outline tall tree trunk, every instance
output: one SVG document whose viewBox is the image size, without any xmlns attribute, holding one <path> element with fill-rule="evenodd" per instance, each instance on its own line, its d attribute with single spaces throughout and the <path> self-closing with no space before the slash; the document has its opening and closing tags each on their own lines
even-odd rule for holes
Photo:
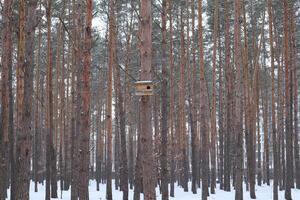
<svg viewBox="0 0 300 200">
<path fill-rule="evenodd" d="M 224 190 L 226 191 L 230 191 L 231 189 L 230 179 L 232 162 L 233 162 L 231 158 L 230 159 L 231 151 L 231 141 L 233 130 L 233 121 L 234 117 L 233 116 L 234 108 L 233 101 L 234 103 L 233 96 L 233 82 L 232 67 L 230 61 L 231 57 L 230 36 L 230 21 L 229 8 L 229 4 L 228 0 L 226 0 L 225 3 L 225 67 L 226 89 L 226 126 L 224 146 Z"/>
<path fill-rule="evenodd" d="M 64 164 L 64 190 L 69 190 L 70 185 L 71 181 L 71 163 L 72 159 L 71 152 L 71 123 L 72 107 L 70 91 L 71 86 L 70 83 L 71 72 L 72 52 L 71 42 L 68 43 L 67 62 L 67 73 L 66 78 L 67 76 L 66 90 L 66 94 L 65 119 L 66 127 L 64 135 L 64 153 L 63 151 L 65 161 Z M 72 22 L 71 19 L 71 4 L 71 0 L 68 0 L 68 23 L 70 26 Z"/>
<path fill-rule="evenodd" d="M 35 107 L 35 118 L 34 147 L 33 162 L 34 170 L 35 192 L 38 192 L 38 182 L 40 181 L 41 173 L 40 175 L 41 167 L 41 151 L 40 153 L 41 147 L 41 141 L 40 112 L 40 66 L 41 46 L 42 35 L 41 32 L 41 25 L 39 22 L 38 29 L 38 51 L 36 59 L 36 67 L 37 65 L 36 74 L 36 79 L 35 83 L 36 85 L 36 89 L 35 94 L 36 92 Z M 40 11 L 41 9 L 41 4 L 40 2 L 39 9 Z"/>
<path fill-rule="evenodd" d="M 244 68 L 244 101 L 245 123 L 245 136 L 246 144 L 247 160 L 246 189 L 248 192 L 249 188 L 249 180 L 247 179 L 250 179 L 249 174 L 250 163 L 248 158 L 250 154 L 250 133 L 251 112 L 250 95 L 251 88 L 250 85 L 250 77 L 248 61 L 249 57 L 248 41 L 248 37 L 246 11 L 246 5 L 244 0 L 243 11 L 243 15 L 244 41 L 245 39 L 244 46 L 243 62 Z"/>
<path fill-rule="evenodd" d="M 172 5 L 172 0 L 168 0 L 168 11 L 170 28 L 169 33 L 169 49 L 170 63 L 169 61 L 170 69 L 170 73 L 169 78 L 170 76 L 170 109 L 169 113 L 170 117 L 170 125 L 169 123 L 170 131 L 170 139 L 171 143 L 170 148 L 171 161 L 170 166 L 170 196 L 174 198 L 175 172 L 175 148 L 174 127 L 174 97 L 174 66 L 173 45 L 173 17 L 172 13 L 173 9 L 172 10 L 173 3 Z"/>
<path fill-rule="evenodd" d="M 166 17 L 167 11 L 167 4 L 166 0 L 163 0 L 162 3 L 162 78 L 163 76 L 161 95 L 161 116 L 162 114 L 161 121 L 161 174 L 161 180 L 162 196 L 162 200 L 168 200 L 169 195 L 168 190 L 168 174 L 167 157 L 168 151 L 167 153 L 168 141 L 168 123 L 167 102 L 167 84 L 168 86 L 167 79 L 167 58 L 166 54 L 167 46 L 167 32 L 166 28 L 167 16 Z"/>
<path fill-rule="evenodd" d="M 125 121 L 126 123 L 125 110 L 124 101 L 122 89 L 120 68 L 118 64 L 118 63 L 116 63 L 115 66 L 114 67 L 116 74 L 115 73 L 116 80 L 116 84 L 117 88 L 116 93 L 118 101 L 117 100 L 118 106 L 118 111 L 119 119 L 120 141 L 121 146 L 120 155 L 120 162 L 121 160 L 120 167 L 120 186 L 121 190 L 123 193 L 123 200 L 128 200 L 128 166 L 127 159 L 126 138 L 126 126 Z M 115 62 L 117 62 L 117 60 L 117 55 L 115 55 L 115 59 L 114 57 Z"/>
<path fill-rule="evenodd" d="M 208 93 L 207 86 L 205 78 L 204 53 L 203 35 L 202 16 L 202 0 L 198 0 L 198 24 L 199 30 L 198 37 L 200 52 L 199 50 L 200 62 L 200 91 L 201 89 L 200 98 L 200 125 L 201 123 L 200 129 L 202 145 L 201 150 L 202 148 L 201 159 L 202 157 L 201 163 L 202 171 L 201 169 L 202 187 L 202 200 L 206 200 L 209 195 L 208 190 L 209 168 L 209 152 L 208 147 L 209 147 L 208 143 L 209 139 L 209 122 L 208 124 L 209 110 Z"/>
<path fill-rule="evenodd" d="M 213 44 L 213 72 L 213 76 L 212 81 L 213 79 L 212 88 L 212 98 L 211 119 L 211 184 L 210 188 L 212 194 L 215 194 L 216 182 L 216 140 L 217 136 L 216 119 L 216 92 L 217 88 L 216 83 L 216 61 L 217 51 L 218 25 L 219 5 L 218 1 L 220 0 L 215 0 L 214 3 L 214 23 Z"/>
<path fill-rule="evenodd" d="M 284 0 L 283 4 L 284 14 L 284 54 L 285 76 L 285 121 L 286 127 L 285 131 L 286 145 L 286 170 L 285 174 L 286 174 L 285 197 L 287 200 L 291 200 L 292 198 L 291 189 L 293 186 L 293 151 L 292 146 L 293 146 L 292 142 L 293 140 L 292 133 L 293 129 L 292 114 L 292 89 L 291 68 L 290 55 L 291 51 L 290 44 L 290 31 L 289 20 L 291 20 L 289 16 L 290 8 L 289 2 L 288 0 Z"/>
<path fill-rule="evenodd" d="M 56 161 L 55 152 L 53 144 L 53 132 L 54 128 L 53 123 L 53 104 L 52 81 L 52 68 L 53 70 L 52 61 L 52 54 L 51 31 L 51 24 L 52 8 L 52 4 L 51 0 L 48 0 L 47 3 L 46 13 L 47 17 L 47 115 L 46 120 L 47 134 L 47 138 L 46 169 L 47 167 L 46 176 L 46 197 L 45 195 L 46 200 L 50 200 L 50 196 L 51 194 L 51 198 L 57 198 L 57 192 L 56 171 Z M 50 183 L 51 185 L 51 191 L 50 188 Z"/>
<path fill-rule="evenodd" d="M 220 189 L 224 189 L 224 134 L 225 130 L 224 121 L 224 87 L 223 89 L 224 81 L 224 69 L 222 61 L 222 56 L 221 37 L 220 29 L 221 27 L 220 20 L 220 16 L 219 14 L 218 23 L 218 27 L 219 35 L 218 39 L 219 57 L 219 105 L 218 120 L 219 132 L 218 130 L 219 136 L 219 175 Z"/>
<path fill-rule="evenodd" d="M 242 73 L 241 46 L 240 26 L 241 8 L 241 4 L 240 0 L 235 0 L 234 5 L 235 14 L 234 27 L 234 59 L 236 70 L 236 86 L 235 90 L 236 94 L 235 126 L 234 130 L 234 134 L 236 134 L 236 163 L 235 190 L 236 188 L 235 197 L 236 200 L 243 200 L 243 187 L 242 183 L 243 179 L 243 135 L 242 104 L 243 93 L 242 86 L 243 85 L 242 80 L 243 76 Z"/>
<path fill-rule="evenodd" d="M 114 0 L 110 0 L 109 3 L 109 41 L 108 45 L 109 49 L 108 56 L 108 68 L 109 66 L 108 75 L 108 86 L 107 107 L 107 114 L 106 112 L 107 120 L 106 118 L 107 124 L 107 154 L 107 158 L 106 169 L 107 167 L 106 176 L 107 176 L 106 195 L 107 200 L 112 200 L 112 89 L 113 91 L 112 84 L 113 70 L 116 63 L 116 40 L 115 33 L 116 29 L 115 16 L 115 2 Z"/>
<path fill-rule="evenodd" d="M 0 140 L 0 176 L 2 177 L 0 181 L 0 199 L 5 199 L 6 189 L 5 177 L 9 176 L 6 170 L 10 167 L 5 159 L 7 159 L 6 156 L 7 155 L 6 150 L 9 146 L 9 141 L 11 137 L 10 135 L 10 131 L 12 128 L 10 125 L 10 110 L 13 109 L 10 104 L 10 98 L 11 94 L 10 85 L 9 78 L 10 80 L 10 73 L 12 70 L 12 56 L 13 44 L 11 32 L 12 32 L 12 0 L 4 0 L 4 9 L 2 17 L 3 17 L 3 25 L 4 31 L 3 29 L 2 53 L 2 57 L 1 88 L 2 92 L 1 97 L 1 117 L 2 123 L 1 121 Z M 14 158 L 10 152 L 11 163 Z"/>
<path fill-rule="evenodd" d="M 269 135 L 268 126 L 269 128 L 268 119 L 268 96 L 266 95 L 264 95 L 264 98 L 262 103 L 263 113 L 263 123 L 264 141 L 264 169 L 265 173 L 264 178 L 267 185 L 270 185 L 270 177 L 269 160 Z M 264 86 L 264 90 L 266 93 L 266 86 Z"/>
<path fill-rule="evenodd" d="M 72 156 L 71 165 L 71 200 L 77 200 L 78 198 L 78 184 L 79 180 L 78 167 L 79 163 L 78 162 L 78 135 L 77 128 L 80 124 L 77 124 L 77 111 L 76 113 L 77 106 L 76 102 L 77 102 L 76 90 L 78 90 L 78 88 L 76 88 L 77 82 L 76 78 L 76 74 L 80 59 L 81 54 L 78 43 L 80 37 L 78 33 L 79 31 L 79 15 L 78 13 L 80 8 L 78 4 L 73 0 L 72 1 L 72 26 L 73 24 L 72 33 L 73 41 L 72 56 L 72 60 L 71 93 L 72 104 L 71 107 L 72 112 L 71 121 L 71 158 Z"/>
<path fill-rule="evenodd" d="M 278 156 L 277 143 L 278 143 L 277 136 L 276 123 L 276 119 L 275 102 L 276 104 L 275 97 L 275 77 L 274 56 L 274 49 L 273 28 L 273 18 L 272 1 L 268 0 L 268 6 L 269 26 L 269 38 L 271 53 L 271 68 L 272 88 L 272 127 L 273 157 L 274 166 L 273 185 L 273 200 L 278 200 L 278 164 L 279 164 L 278 160 Z"/>
<path fill-rule="evenodd" d="M 291 37 L 291 42 L 292 46 L 291 53 L 292 54 L 291 58 L 292 58 L 291 62 L 293 73 L 293 93 L 294 115 L 294 155 L 295 167 L 294 171 L 296 183 L 296 188 L 300 190 L 300 173 L 299 142 L 299 131 L 298 110 L 298 92 L 299 84 L 298 80 L 297 59 L 297 48 L 296 31 L 297 33 L 295 20 L 296 18 L 294 8 L 292 7 L 290 12 L 291 18 L 291 32 L 292 30 Z"/>
<path fill-rule="evenodd" d="M 133 104 L 132 90 L 131 83 L 129 79 L 130 78 L 132 77 L 129 76 L 131 71 L 130 69 L 131 59 L 132 45 L 133 25 L 133 9 L 130 14 L 130 21 L 127 25 L 127 30 L 126 47 L 126 51 L 125 72 L 125 94 L 124 105 L 125 111 L 123 112 L 127 113 L 128 124 L 129 128 L 128 132 L 128 178 L 130 186 L 130 189 L 133 189 L 134 179 L 134 148 L 133 137 L 133 133 L 135 129 L 133 109 L 134 102 Z M 126 140 L 126 135 L 125 138 Z M 126 149 L 126 144 L 125 147 Z"/>
<path fill-rule="evenodd" d="M 10 171 L 11 183 L 10 192 L 10 196 L 12 200 L 15 200 L 16 188 L 16 178 L 17 180 L 16 173 L 16 167 L 15 142 L 14 119 L 14 102 L 13 97 L 14 99 L 13 90 L 13 70 L 12 66 L 12 67 L 8 67 L 8 80 L 9 94 L 8 92 L 9 98 L 9 131 L 9 145 Z M 12 51 L 10 52 L 12 53 L 13 44 L 12 38 L 10 32 L 8 32 L 8 36 L 5 41 L 7 42 L 8 46 L 4 48 L 6 48 L 7 52 Z M 10 9 L 8 13 L 10 15 L 7 15 L 11 22 L 12 22 L 12 8 L 10 5 L 9 9 Z M 11 66 L 12 65 L 12 54 L 11 54 L 11 60 L 9 59 L 10 54 L 5 57 L 8 59 L 8 64 L 11 63 Z M 13 26 L 9 26 L 10 29 Z"/>
<path fill-rule="evenodd" d="M 199 138 L 198 138 L 197 117 L 197 102 L 196 98 L 197 90 L 197 78 L 196 57 L 196 49 L 195 28 L 195 0 L 192 0 L 191 4 L 192 16 L 192 75 L 191 79 L 192 83 L 191 100 L 192 105 L 191 107 L 192 111 L 191 116 L 191 138 L 192 164 L 192 191 L 195 195 L 197 192 L 197 182 L 199 175 L 199 157 L 198 145 Z"/>
<path fill-rule="evenodd" d="M 97 103 L 97 115 L 96 120 L 97 125 L 96 132 L 97 132 L 96 137 L 96 172 L 95 176 L 96 182 L 96 188 L 98 192 L 100 189 L 99 185 L 101 182 L 101 173 L 102 169 L 103 151 L 102 138 L 103 133 L 102 120 L 102 113 L 104 101 L 103 97 L 100 95 L 104 93 L 104 83 L 103 78 L 104 80 L 104 74 L 101 69 L 100 71 L 99 69 L 99 77 L 100 79 L 98 88 Z"/>
<path fill-rule="evenodd" d="M 32 107 L 33 81 L 34 45 L 33 47 L 34 42 L 35 20 L 36 22 L 35 10 L 37 5 L 37 1 L 34 1 L 27 5 L 25 1 L 21 1 L 19 7 L 20 10 L 19 15 L 20 19 L 19 24 L 19 41 L 18 58 L 17 81 L 17 97 L 18 95 L 17 112 L 18 129 L 17 134 L 17 152 L 18 158 L 16 161 L 16 168 L 17 186 L 16 184 L 17 191 L 15 195 L 15 199 L 29 199 L 30 171 L 30 163 L 31 134 L 32 126 L 31 128 L 32 116 Z"/>
<path fill-rule="evenodd" d="M 179 146 L 180 150 L 179 157 L 179 163 L 180 177 L 179 182 L 180 184 L 183 188 L 186 193 L 188 190 L 188 174 L 187 151 L 186 144 L 187 146 L 186 125 L 185 103 L 185 82 L 186 84 L 185 78 L 186 56 L 185 45 L 186 47 L 185 40 L 185 20 L 184 11 L 186 7 L 186 3 L 183 1 L 181 1 L 181 5 L 180 24 L 180 71 L 179 92 Z"/>
<path fill-rule="evenodd" d="M 141 109 L 140 107 L 141 117 L 141 144 L 143 156 L 142 158 L 143 180 L 143 184 L 144 198 L 148 200 L 155 200 L 155 186 L 153 174 L 153 164 L 152 139 L 151 116 L 149 113 L 151 113 L 151 100 L 149 96 L 143 96 L 140 101 Z M 141 19 L 140 35 L 142 43 L 140 47 L 141 65 L 141 70 L 140 79 L 143 81 L 147 81 L 152 80 L 152 76 L 151 72 L 152 64 L 152 28 L 151 5 L 151 0 L 141 0 L 141 11 L 140 15 Z"/>
<path fill-rule="evenodd" d="M 91 58 L 92 36 L 92 18 L 93 20 L 92 11 L 93 6 L 92 4 L 92 0 L 86 0 L 86 13 L 85 20 L 84 37 L 83 60 L 83 66 L 82 71 L 80 74 L 79 80 L 81 85 L 80 89 L 81 89 L 80 93 L 81 97 L 80 113 L 80 133 L 79 137 L 80 141 L 79 149 L 80 147 L 79 156 L 80 163 L 79 170 L 80 174 L 79 189 L 79 199 L 88 200 L 89 198 L 88 186 L 89 176 L 89 171 L 90 151 L 89 147 L 90 133 L 90 74 L 91 62 L 92 62 Z"/>
<path fill-rule="evenodd" d="M 280 165 L 279 174 L 279 189 L 282 190 L 285 186 L 285 156 L 284 145 L 285 141 L 284 136 L 284 104 L 283 83 L 283 67 L 282 62 L 283 58 L 280 59 L 280 56 L 281 52 L 278 47 L 280 46 L 279 43 L 279 38 L 277 33 L 277 38 L 275 35 L 277 47 L 276 59 L 278 64 L 278 82 L 277 80 L 278 88 L 277 96 L 278 100 L 278 117 L 277 121 L 278 125 L 277 127 L 278 133 L 278 139 L 279 143 L 278 143 L 280 148 L 278 148 L 279 158 L 279 167 Z M 274 30 L 276 36 L 276 30 L 274 25 Z"/>
</svg>

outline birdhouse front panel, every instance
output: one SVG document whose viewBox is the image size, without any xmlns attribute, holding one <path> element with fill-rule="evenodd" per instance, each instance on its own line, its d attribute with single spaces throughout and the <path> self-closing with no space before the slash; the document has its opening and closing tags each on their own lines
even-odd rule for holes
<svg viewBox="0 0 300 200">
<path fill-rule="evenodd" d="M 152 96 L 153 94 L 153 85 L 152 81 L 140 81 L 136 82 L 135 86 L 136 92 L 135 91 L 136 96 Z"/>
</svg>

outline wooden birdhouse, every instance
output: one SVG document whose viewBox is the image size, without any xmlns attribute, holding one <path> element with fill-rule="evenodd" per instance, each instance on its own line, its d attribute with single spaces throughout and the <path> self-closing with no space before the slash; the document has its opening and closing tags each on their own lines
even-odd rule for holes
<svg viewBox="0 0 300 200">
<path fill-rule="evenodd" d="M 137 81 L 135 84 L 135 92 L 136 96 L 152 96 L 153 94 L 153 82 L 151 81 Z"/>
</svg>

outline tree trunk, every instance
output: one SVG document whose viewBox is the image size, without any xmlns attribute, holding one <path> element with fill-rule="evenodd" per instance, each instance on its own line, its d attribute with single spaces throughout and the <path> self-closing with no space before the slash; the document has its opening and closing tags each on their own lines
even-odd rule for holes
<svg viewBox="0 0 300 200">
<path fill-rule="evenodd" d="M 123 200 L 128 200 L 128 166 L 127 159 L 126 138 L 126 126 L 125 121 L 126 123 L 125 110 L 123 96 L 121 81 L 121 76 L 120 69 L 118 65 L 118 63 L 117 62 L 114 67 L 116 74 L 115 73 L 116 85 L 117 89 L 116 90 L 118 109 L 117 108 L 119 119 L 119 124 L 120 138 L 121 140 L 119 144 L 121 144 L 120 157 L 120 162 L 121 160 L 120 167 L 120 186 L 121 190 L 123 193 Z M 117 58 L 116 54 L 115 56 L 116 56 L 114 60 L 116 62 Z"/>
<path fill-rule="evenodd" d="M 204 53 L 203 35 L 202 16 L 202 0 L 198 0 L 198 24 L 199 30 L 198 37 L 200 52 L 199 50 L 200 62 L 200 91 L 201 89 L 200 98 L 200 125 L 201 123 L 200 129 L 202 145 L 201 165 L 202 191 L 202 200 L 206 200 L 209 195 L 208 190 L 209 168 L 209 154 L 208 150 L 209 144 L 208 146 L 209 136 L 209 125 L 208 121 L 209 113 L 209 105 L 208 98 L 207 94 L 208 94 L 207 86 L 205 78 Z"/>
<path fill-rule="evenodd" d="M 33 165 L 34 175 L 35 187 L 35 192 L 38 192 L 38 182 L 40 181 L 41 177 L 40 170 L 41 172 L 41 151 L 40 153 L 41 147 L 41 141 L 40 112 L 40 70 L 41 42 L 42 38 L 41 29 L 41 25 L 39 22 L 38 29 L 38 51 L 36 59 L 36 67 L 37 65 L 36 74 L 36 79 L 35 83 L 36 85 L 36 89 L 35 94 L 36 92 L 35 107 L 35 125 L 34 140 L 34 144 Z M 41 10 L 41 3 L 39 6 L 39 10 Z"/>
<path fill-rule="evenodd" d="M 115 33 L 116 29 L 115 18 L 115 2 L 114 0 L 110 0 L 109 3 L 109 41 L 108 48 L 109 46 L 108 59 L 108 68 L 109 66 L 108 75 L 108 86 L 107 107 L 107 114 L 106 112 L 107 120 L 106 118 L 107 124 L 107 161 L 106 165 L 107 171 L 106 170 L 107 175 L 106 196 L 107 200 L 112 200 L 112 89 L 113 91 L 112 84 L 113 70 L 116 63 L 116 40 Z"/>
<path fill-rule="evenodd" d="M 168 200 L 169 195 L 168 190 L 168 174 L 167 157 L 168 151 L 167 153 L 168 141 L 168 122 L 167 101 L 167 66 L 166 62 L 167 58 L 166 54 L 167 46 L 167 32 L 166 28 L 167 16 L 166 17 L 167 9 L 167 4 L 166 0 L 163 0 L 162 3 L 162 78 L 163 76 L 161 95 L 161 115 L 162 113 L 161 122 L 161 157 L 160 155 L 161 163 L 161 180 L 162 196 L 162 200 Z"/>
<path fill-rule="evenodd" d="M 236 106 L 235 115 L 235 123 L 234 134 L 236 134 L 236 163 L 235 190 L 236 188 L 235 197 L 236 200 L 243 200 L 243 184 L 242 186 L 243 180 L 243 122 L 242 118 L 243 114 L 242 104 L 243 92 L 242 85 L 243 85 L 242 81 L 243 77 L 242 73 L 241 46 L 240 26 L 241 8 L 241 4 L 240 0 L 235 0 L 234 5 L 235 14 L 234 27 L 234 64 L 236 68 L 236 85 L 235 89 L 236 95 L 236 101 L 235 108 Z"/>
<path fill-rule="evenodd" d="M 143 184 L 144 198 L 148 200 L 155 200 L 155 183 L 153 175 L 154 170 L 153 165 L 153 154 L 152 150 L 153 146 L 152 141 L 151 114 L 151 100 L 149 96 L 143 96 L 140 101 L 141 109 L 140 107 L 141 117 L 141 144 L 143 156 L 142 158 L 143 180 Z M 141 15 L 140 13 L 141 20 L 140 35 L 142 43 L 140 47 L 141 65 L 141 70 L 140 79 L 143 81 L 147 81 L 152 80 L 151 68 L 152 52 L 152 28 L 151 5 L 151 0 L 141 0 Z"/>
<path fill-rule="evenodd" d="M 292 198 L 291 189 L 293 186 L 293 151 L 292 146 L 293 146 L 292 142 L 293 140 L 292 133 L 293 129 L 292 112 L 292 84 L 290 55 L 291 51 L 290 44 L 290 31 L 289 20 L 291 20 L 289 16 L 290 8 L 289 2 L 288 0 L 284 0 L 283 4 L 284 14 L 284 54 L 285 76 L 285 121 L 286 127 L 285 131 L 286 145 L 286 175 L 285 196 L 286 200 L 291 200 Z"/>
<path fill-rule="evenodd" d="M 192 75 L 191 79 L 192 83 L 191 92 L 191 104 L 192 102 L 191 109 L 192 109 L 191 114 L 191 138 L 192 164 L 192 191 L 195 195 L 197 192 L 199 173 L 199 151 L 198 144 L 199 146 L 198 140 L 199 142 L 197 123 L 197 97 L 196 99 L 197 93 L 197 78 L 196 57 L 196 49 L 195 28 L 195 0 L 192 0 L 191 4 L 192 16 Z"/>
<path fill-rule="evenodd" d="M 274 50 L 273 29 L 273 18 L 272 1 L 268 0 L 268 6 L 269 26 L 269 38 L 271 54 L 271 64 L 272 92 L 272 127 L 273 157 L 274 168 L 273 173 L 273 200 L 278 200 L 278 164 L 279 164 L 277 159 L 280 157 L 278 157 L 277 142 L 278 144 L 277 136 L 276 123 L 275 98 L 275 77 L 274 56 Z"/>
<path fill-rule="evenodd" d="M 174 198 L 175 178 L 175 148 L 174 127 L 174 114 L 175 116 L 174 109 L 174 66 L 173 45 L 173 24 L 172 5 L 172 0 L 168 0 L 168 11 L 170 28 L 169 33 L 169 37 L 170 39 L 169 44 L 169 48 L 170 64 L 169 62 L 170 68 L 170 76 L 169 74 L 170 80 L 170 112 L 169 110 L 170 118 L 170 125 L 169 123 L 170 131 L 170 153 L 171 157 L 170 166 L 170 196 Z"/>
<path fill-rule="evenodd" d="M 80 140 L 80 144 L 79 149 L 80 147 L 79 156 L 80 163 L 79 170 L 80 175 L 79 188 L 79 199 L 85 200 L 89 200 L 88 184 L 89 180 L 89 172 L 90 150 L 89 148 L 90 132 L 90 75 L 91 62 L 92 62 L 91 58 L 92 36 L 92 0 L 86 0 L 86 12 L 84 34 L 83 62 L 83 66 L 82 71 L 80 74 L 79 80 L 81 85 L 80 89 L 81 89 L 80 93 L 81 97 L 80 113 L 80 131 L 79 136 Z"/>
<path fill-rule="evenodd" d="M 212 194 L 215 194 L 216 182 L 216 140 L 217 136 L 216 119 L 216 92 L 217 88 L 216 83 L 216 62 L 217 48 L 218 28 L 218 22 L 219 8 L 218 10 L 219 5 L 218 0 L 214 0 L 214 23 L 213 44 L 213 56 L 212 60 L 213 64 L 213 72 L 212 95 L 212 99 L 211 120 L 211 184 L 210 188 Z"/>
<path fill-rule="evenodd" d="M 224 190 L 226 191 L 230 191 L 231 189 L 230 179 L 231 173 L 231 167 L 233 162 L 232 159 L 234 158 L 230 158 L 231 154 L 231 142 L 233 130 L 233 118 L 234 108 L 233 101 L 234 103 L 233 96 L 233 82 L 232 67 L 230 61 L 231 57 L 230 36 L 230 21 L 229 8 L 229 4 L 228 0 L 226 0 L 225 3 L 225 55 L 225 67 L 226 89 L 226 126 L 224 146 Z"/>
<path fill-rule="evenodd" d="M 52 4 L 51 0 L 47 1 L 47 3 L 46 16 L 47 14 L 47 115 L 46 120 L 47 134 L 47 138 L 46 169 L 47 167 L 46 176 L 46 197 L 45 195 L 46 200 L 50 200 L 50 196 L 51 194 L 51 198 L 57 198 L 57 192 L 56 171 L 56 161 L 55 152 L 53 144 L 53 132 L 54 128 L 53 123 L 53 104 L 52 81 L 52 68 L 53 70 L 52 61 L 52 55 L 51 32 L 51 24 L 52 8 Z M 50 189 L 50 183 L 51 185 L 51 192 Z"/>
<path fill-rule="evenodd" d="M 1 117 L 2 123 L 1 121 L 0 140 L 0 176 L 2 177 L 0 181 L 0 199 L 5 199 L 6 195 L 6 186 L 5 179 L 8 175 L 6 170 L 10 167 L 5 159 L 7 159 L 7 155 L 6 150 L 9 146 L 9 141 L 11 137 L 10 133 L 12 128 L 10 122 L 10 110 L 14 109 L 10 106 L 10 98 L 12 91 L 10 88 L 10 83 L 11 85 L 10 79 L 12 68 L 12 53 L 13 47 L 12 34 L 12 0 L 4 0 L 4 8 L 2 18 L 3 16 L 3 35 L 2 40 L 3 38 L 2 45 L 2 57 L 1 62 L 2 60 L 1 85 L 2 90 L 1 99 Z M 11 163 L 14 158 L 10 152 Z M 13 182 L 13 176 L 12 179 L 12 184 Z"/>
<path fill-rule="evenodd" d="M 294 138 L 294 157 L 295 167 L 294 171 L 296 182 L 296 188 L 300 190 L 300 168 L 299 147 L 299 135 L 298 106 L 298 92 L 299 84 L 298 80 L 297 59 L 297 48 L 296 31 L 297 33 L 295 20 L 296 18 L 294 8 L 292 7 L 290 12 L 291 18 L 291 29 L 292 33 L 291 34 L 291 42 L 292 46 L 291 53 L 291 62 L 293 73 L 293 93 L 294 115 L 294 134 L 293 132 Z"/>
<path fill-rule="evenodd" d="M 30 159 L 31 151 L 30 153 L 31 143 L 31 126 L 32 112 L 31 107 L 33 88 L 33 64 L 34 56 L 33 58 L 34 46 L 33 48 L 34 33 L 35 25 L 34 27 L 36 2 L 35 2 L 27 7 L 26 2 L 22 0 L 19 7 L 19 38 L 18 55 L 17 78 L 17 98 L 18 96 L 17 105 L 17 144 L 16 155 L 18 155 L 18 159 L 16 159 L 16 190 L 15 199 L 29 199 L 30 170 Z"/>
</svg>

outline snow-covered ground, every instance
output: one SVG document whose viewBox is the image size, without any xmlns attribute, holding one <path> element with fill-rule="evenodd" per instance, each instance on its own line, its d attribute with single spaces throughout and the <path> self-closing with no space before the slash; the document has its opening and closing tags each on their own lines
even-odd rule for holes
<svg viewBox="0 0 300 200">
<path fill-rule="evenodd" d="M 201 199 L 201 189 L 198 189 L 198 194 L 192 194 L 191 191 L 185 193 L 182 188 L 176 186 L 175 191 L 175 198 L 170 198 L 170 200 L 197 200 Z M 101 184 L 100 191 L 96 191 L 96 185 L 95 181 L 90 181 L 90 185 L 89 189 L 90 195 L 90 200 L 105 200 L 105 194 L 106 186 Z M 257 200 L 272 200 L 272 187 L 265 185 L 263 186 L 257 186 L 256 189 Z M 222 190 L 217 189 L 216 194 L 209 197 L 209 200 L 234 200 L 234 190 L 231 192 L 225 192 Z M 34 191 L 34 186 L 32 182 L 30 189 L 30 200 L 43 200 L 45 193 L 45 188 L 43 185 L 39 185 L 37 194 Z M 59 189 L 59 199 L 70 200 L 70 191 L 64 191 L 62 193 Z M 113 190 L 113 200 L 122 200 L 122 192 Z M 300 190 L 292 189 L 292 195 L 294 200 L 300 200 Z M 250 200 L 249 192 L 244 191 L 244 200 Z M 284 191 L 279 191 L 279 200 L 284 200 Z M 129 190 L 129 199 L 132 200 L 133 198 L 133 190 Z M 157 188 L 157 200 L 161 200 L 161 196 Z M 114 190 L 114 184 L 113 187 Z M 143 198 L 140 199 L 143 200 Z"/>
</svg>

